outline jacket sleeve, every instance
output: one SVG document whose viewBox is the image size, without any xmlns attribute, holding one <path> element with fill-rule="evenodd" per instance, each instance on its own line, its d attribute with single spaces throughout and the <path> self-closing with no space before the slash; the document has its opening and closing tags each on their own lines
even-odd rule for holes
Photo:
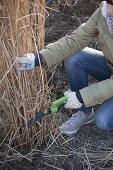
<svg viewBox="0 0 113 170">
<path fill-rule="evenodd" d="M 80 90 L 80 94 L 81 94 L 83 100 L 86 107 L 95 106 L 93 105 L 101 104 L 106 100 L 112 97 L 113 95 L 113 79 L 108 79 L 104 80 L 100 82 L 93 84 Z"/>
<path fill-rule="evenodd" d="M 60 39 L 56 42 L 48 45 L 43 49 L 39 52 L 43 55 L 45 61 L 46 61 L 48 68 L 49 68 L 62 61 L 63 60 L 64 60 L 71 56 L 77 52 L 81 50 L 87 46 L 88 46 L 92 39 L 93 38 L 98 34 L 97 26 L 99 18 L 99 9 L 97 9 L 90 18 L 87 22 L 79 26 L 71 35 L 67 35 L 64 37 Z"/>
</svg>

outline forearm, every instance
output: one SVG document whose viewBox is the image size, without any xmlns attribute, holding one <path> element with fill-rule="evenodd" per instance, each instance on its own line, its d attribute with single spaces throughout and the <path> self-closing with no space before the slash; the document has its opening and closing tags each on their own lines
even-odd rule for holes
<svg viewBox="0 0 113 170">
<path fill-rule="evenodd" d="M 113 79 L 106 79 L 106 80 L 93 84 L 80 90 L 80 93 L 82 97 L 84 103 L 86 107 L 88 107 L 103 103 L 106 100 L 112 97 L 113 95 Z"/>
<path fill-rule="evenodd" d="M 63 60 L 64 60 L 73 55 L 77 52 L 83 49 L 84 48 L 89 45 L 89 44 L 92 40 L 98 33 L 97 27 L 98 21 L 99 10 L 97 10 L 91 17 L 87 22 L 79 26 L 76 30 L 71 33 L 73 34 L 67 35 L 56 42 L 48 45 L 43 49 L 40 52 L 43 56 L 49 68 L 55 65 L 55 64 L 59 63 Z"/>
</svg>

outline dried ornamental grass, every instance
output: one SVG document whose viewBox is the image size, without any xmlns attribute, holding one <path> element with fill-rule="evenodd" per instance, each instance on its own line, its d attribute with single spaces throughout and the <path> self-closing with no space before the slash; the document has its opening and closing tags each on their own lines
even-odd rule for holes
<svg viewBox="0 0 113 170">
<path fill-rule="evenodd" d="M 35 116 L 35 113 L 40 110 L 44 110 L 48 104 L 48 97 L 51 90 L 48 86 L 46 75 L 46 69 L 40 66 L 37 70 L 35 70 L 24 72 L 17 76 L 14 65 L 16 60 L 16 56 L 26 54 L 24 53 L 39 51 L 44 45 L 44 34 L 45 12 L 45 0 L 9 0 L 11 1 L 3 0 L 0 5 L 0 60 L 1 64 L 0 71 L 0 93 L 1 97 L 0 99 L 1 115 L 2 123 L 5 129 L 10 140 L 9 145 L 16 139 L 21 146 L 24 143 L 29 143 L 33 145 L 36 139 L 40 142 L 42 142 L 45 135 L 47 134 L 49 126 L 47 125 L 51 123 L 48 123 L 45 119 L 42 124 L 37 123 L 37 124 L 29 129 L 27 125 L 27 121 L 32 117 Z M 19 127 L 24 124 L 26 126 L 21 131 Z"/>
</svg>

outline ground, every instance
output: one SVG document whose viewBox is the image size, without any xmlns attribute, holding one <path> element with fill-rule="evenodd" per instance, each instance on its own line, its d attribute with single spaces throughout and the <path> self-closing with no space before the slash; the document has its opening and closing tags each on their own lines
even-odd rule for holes
<svg viewBox="0 0 113 170">
<path fill-rule="evenodd" d="M 12 157 L 12 161 L 14 158 L 14 161 L 5 162 L 1 162 L 0 166 L 0 170 L 113 170 L 113 131 L 104 131 L 97 128 L 94 123 L 91 124 L 85 125 L 78 131 L 76 135 L 70 136 L 60 135 L 62 136 L 54 136 L 52 133 L 50 137 L 54 139 L 52 143 L 50 142 L 45 143 L 39 147 L 35 148 L 35 154 L 26 154 L 25 158 L 19 160 L 15 160 L 16 154 L 15 152 L 15 157 Z M 85 22 L 97 7 L 94 1 L 82 0 L 74 6 L 75 1 L 68 1 L 74 3 L 69 6 L 69 3 L 64 5 L 62 0 L 62 4 L 57 5 L 59 1 L 53 1 L 49 0 L 47 6 L 55 9 L 55 10 L 47 8 L 49 15 L 46 19 L 46 44 L 53 42 L 76 29 L 82 22 Z M 54 69 L 55 71 L 52 81 L 54 94 L 58 97 L 62 96 L 64 91 L 69 87 L 65 73 L 64 68 L 62 62 Z M 72 113 L 72 111 L 61 108 L 57 116 L 57 119 L 59 124 L 70 117 Z M 98 49 L 98 43 L 94 41 L 90 46 Z M 93 80 L 90 76 L 90 81 L 94 81 Z M 54 71 L 50 70 L 50 74 Z"/>
</svg>

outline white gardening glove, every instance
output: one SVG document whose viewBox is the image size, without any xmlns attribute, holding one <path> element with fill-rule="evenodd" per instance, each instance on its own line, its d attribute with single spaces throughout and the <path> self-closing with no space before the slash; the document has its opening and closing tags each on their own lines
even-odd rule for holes
<svg viewBox="0 0 113 170">
<path fill-rule="evenodd" d="M 78 100 L 76 96 L 76 92 L 72 92 L 71 90 L 68 90 L 64 92 L 64 94 L 67 98 L 67 102 L 64 106 L 65 108 L 76 109 L 81 107 L 82 105 Z"/>
<path fill-rule="evenodd" d="M 32 53 L 28 53 L 23 56 L 18 56 L 16 60 L 17 65 L 16 68 L 18 73 L 25 70 L 29 70 L 34 68 L 35 66 L 35 55 Z"/>
</svg>

